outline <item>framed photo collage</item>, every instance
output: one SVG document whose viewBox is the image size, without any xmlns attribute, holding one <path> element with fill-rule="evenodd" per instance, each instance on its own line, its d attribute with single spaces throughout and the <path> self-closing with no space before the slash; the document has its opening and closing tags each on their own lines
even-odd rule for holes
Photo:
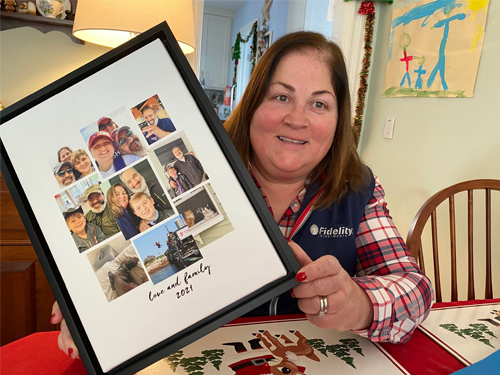
<svg viewBox="0 0 500 375">
<path fill-rule="evenodd" d="M 166 23 L 162 23 L 15 104 L 2 112 L 0 129 L 2 172 L 82 358 L 89 374 L 132 374 L 205 335 L 296 285 L 294 276 L 299 266 L 227 135 Z"/>
</svg>

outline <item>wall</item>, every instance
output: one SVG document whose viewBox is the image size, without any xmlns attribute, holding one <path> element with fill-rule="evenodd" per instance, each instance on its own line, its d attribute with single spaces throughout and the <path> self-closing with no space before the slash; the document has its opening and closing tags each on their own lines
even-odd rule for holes
<svg viewBox="0 0 500 375">
<path fill-rule="evenodd" d="M 101 55 L 109 50 L 108 48 L 90 44 L 83 45 L 74 43 L 68 36 L 60 32 L 52 32 L 44 34 L 30 27 L 24 27 L 0 32 L 0 54 L 1 58 L 0 71 L 0 85 L 1 89 L 0 98 L 5 107 L 14 103 Z"/>
<path fill-rule="evenodd" d="M 414 216 L 423 203 L 432 195 L 445 187 L 465 180 L 487 178 L 500 180 L 500 169 L 497 164 L 500 159 L 500 128 L 496 108 L 500 102 L 500 93 L 498 89 L 498 62 L 500 58 L 500 45 L 497 37 L 500 33 L 500 2 L 490 1 L 488 17 L 482 54 L 473 98 L 465 99 L 430 98 L 382 98 L 386 64 L 388 57 L 389 35 L 393 9 L 406 6 L 418 2 L 414 0 L 401 0 L 391 5 L 377 3 L 377 13 L 378 23 L 374 38 L 373 63 L 370 77 L 364 126 L 360 148 L 361 156 L 380 178 L 385 191 L 391 213 L 404 239 Z M 493 229 L 497 251 L 493 259 L 493 264 L 500 264 L 499 242 L 500 213 L 494 219 Z M 396 117 L 393 141 L 383 138 L 385 117 Z M 494 208 L 500 208 L 500 194 L 495 194 Z M 493 276 L 498 293 L 500 285 L 498 273 Z M 443 224 L 442 230 L 445 237 L 450 236 Z M 478 223 L 485 220 L 477 214 L 476 219 Z M 460 238 L 459 245 L 463 245 L 464 237 Z M 465 258 L 462 252 L 458 262 Z M 461 227 L 456 230 L 463 235 Z M 476 237 L 483 234 L 479 231 Z"/>
<path fill-rule="evenodd" d="M 0 100 L 4 106 L 8 106 L 38 90 L 107 52 L 111 48 L 104 47 L 89 43 L 85 44 L 76 44 L 66 35 L 60 32 L 52 32 L 44 34 L 31 27 L 22 27 L 0 32 L 0 54 L 1 58 L 0 71 Z M 195 53 L 187 56 L 189 62 L 194 69 L 199 62 Z M 203 9 L 202 5 L 199 9 Z"/>
<path fill-rule="evenodd" d="M 332 35 L 333 22 L 328 21 L 327 17 L 329 5 L 329 0 L 312 0 L 307 1 L 305 19 L 304 30 L 308 30 L 317 32 L 322 34 L 329 39 Z"/>
<path fill-rule="evenodd" d="M 231 41 L 233 46 L 240 28 L 241 28 L 254 20 L 254 19 L 259 18 L 259 28 L 261 28 L 262 21 L 261 10 L 264 4 L 264 0 L 250 0 L 243 3 L 234 13 Z M 288 10 L 288 0 L 274 0 L 270 10 L 270 20 L 268 23 L 268 30 L 273 32 L 272 39 L 273 41 L 286 33 L 287 18 Z M 234 73 L 234 60 L 231 64 L 228 84 L 232 84 Z"/>
</svg>

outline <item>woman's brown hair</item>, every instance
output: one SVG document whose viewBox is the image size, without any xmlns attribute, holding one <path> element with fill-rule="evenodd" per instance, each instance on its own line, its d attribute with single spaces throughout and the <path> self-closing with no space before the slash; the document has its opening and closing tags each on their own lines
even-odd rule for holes
<svg viewBox="0 0 500 375">
<path fill-rule="evenodd" d="M 238 105 L 224 125 L 240 156 L 246 165 L 250 163 L 252 156 L 252 150 L 249 133 L 251 120 L 256 110 L 263 101 L 274 73 L 281 60 L 290 53 L 302 53 L 306 54 L 310 51 L 318 51 L 322 60 L 329 68 L 338 107 L 338 121 L 334 139 L 329 151 L 311 174 L 312 182 L 317 181 L 320 185 L 323 193 L 316 203 L 318 208 L 326 208 L 335 202 L 340 200 L 350 190 L 358 191 L 368 184 L 369 179 L 368 170 L 361 161 L 356 150 L 356 136 L 351 123 L 351 106 L 347 72 L 341 49 L 333 42 L 328 40 L 322 35 L 314 32 L 300 31 L 283 36 L 270 46 L 254 69 L 246 89 Z"/>
<path fill-rule="evenodd" d="M 120 182 L 113 184 L 111 188 L 107 191 L 106 197 L 108 204 L 110 207 L 115 217 L 118 218 L 122 217 L 124 214 L 124 209 L 118 203 L 118 201 L 115 190 L 115 187 L 119 186 L 123 188 L 126 193 L 128 191 L 127 190 Z"/>
</svg>

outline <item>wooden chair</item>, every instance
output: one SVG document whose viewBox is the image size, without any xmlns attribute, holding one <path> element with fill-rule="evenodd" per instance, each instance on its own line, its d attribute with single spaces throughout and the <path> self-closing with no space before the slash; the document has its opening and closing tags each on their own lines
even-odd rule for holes
<svg viewBox="0 0 500 375">
<path fill-rule="evenodd" d="M 425 269 L 421 236 L 429 217 L 431 218 L 431 229 L 434 271 L 434 287 L 436 294 L 436 302 L 442 302 L 441 284 L 439 262 L 437 217 L 436 208 L 447 199 L 449 200 L 449 215 L 451 262 L 451 301 L 458 301 L 457 282 L 457 262 L 455 216 L 455 194 L 467 191 L 467 223 L 468 241 L 467 245 L 468 255 L 468 287 L 467 300 L 475 299 L 473 251 L 473 190 L 485 190 L 486 212 L 486 264 L 485 299 L 493 298 L 491 250 L 492 224 L 492 205 L 491 190 L 500 190 L 500 180 L 484 179 L 462 182 L 441 190 L 425 202 L 416 215 L 409 230 L 406 243 L 413 256 L 417 261 L 425 274 Z M 500 205 L 496 205 L 495 209 L 500 209 Z"/>
</svg>

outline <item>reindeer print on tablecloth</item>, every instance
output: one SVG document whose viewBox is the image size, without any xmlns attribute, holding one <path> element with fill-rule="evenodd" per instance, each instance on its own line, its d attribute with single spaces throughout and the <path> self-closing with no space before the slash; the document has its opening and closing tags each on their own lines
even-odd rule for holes
<svg viewBox="0 0 500 375">
<path fill-rule="evenodd" d="M 227 342 L 220 344 L 228 350 L 219 349 L 203 350 L 200 356 L 190 357 L 185 357 L 183 351 L 179 351 L 169 356 L 165 359 L 174 372 L 179 372 L 179 366 L 189 375 L 197 375 L 218 373 L 224 368 L 230 368 L 233 375 L 307 375 L 306 368 L 307 360 L 301 362 L 301 357 L 316 362 L 320 362 L 320 357 L 316 354 L 315 350 L 327 357 L 329 352 L 356 370 L 351 350 L 364 357 L 361 347 L 357 339 L 350 338 L 342 339 L 331 345 L 326 343 L 321 339 L 308 339 L 297 330 L 291 330 L 286 334 L 272 334 L 267 330 L 260 330 L 256 333 L 252 333 L 253 337 L 247 341 Z"/>
</svg>

